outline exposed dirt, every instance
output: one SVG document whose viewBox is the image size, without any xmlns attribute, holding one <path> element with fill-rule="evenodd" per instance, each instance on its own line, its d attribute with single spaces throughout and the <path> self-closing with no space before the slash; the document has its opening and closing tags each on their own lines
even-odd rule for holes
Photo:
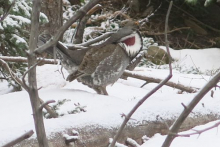
<svg viewBox="0 0 220 147">
<path fill-rule="evenodd" d="M 64 132 L 59 132 L 55 134 L 52 135 L 49 140 L 49 146 L 52 147 L 107 147 L 109 140 L 109 138 L 113 138 L 117 131 L 117 128 L 113 128 L 113 126 L 111 129 L 102 127 L 103 126 L 96 125 L 90 126 L 86 126 L 79 128 L 69 128 Z M 167 124 L 168 126 L 172 125 L 176 118 L 171 119 L 173 120 L 162 120 L 158 119 L 157 121 L 150 121 L 146 120 L 141 122 L 137 121 L 136 125 L 130 125 L 128 124 L 125 128 L 118 141 L 118 142 L 123 143 L 124 143 L 127 137 L 131 138 L 135 140 L 140 144 L 142 144 L 142 140 L 141 138 L 145 135 L 149 136 L 150 137 L 157 133 L 161 133 L 163 135 L 167 134 L 168 130 Z M 180 131 L 184 131 L 192 128 L 198 125 L 200 125 L 219 119 L 219 115 L 217 114 L 203 115 L 197 114 L 199 115 L 192 118 L 193 117 L 188 117 L 183 124 L 180 129 Z M 73 144 L 65 144 L 65 139 L 64 141 L 63 135 L 64 133 L 70 135 L 72 134 L 72 130 L 75 130 L 79 132 L 79 139 Z M 16 145 L 15 147 L 38 147 L 36 139 L 30 139 L 28 140 L 22 141 L 21 143 Z"/>
</svg>

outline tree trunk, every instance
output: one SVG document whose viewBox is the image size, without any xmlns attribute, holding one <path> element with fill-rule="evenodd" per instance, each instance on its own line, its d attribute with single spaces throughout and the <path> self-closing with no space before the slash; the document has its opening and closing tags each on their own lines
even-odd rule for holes
<svg viewBox="0 0 220 147">
<path fill-rule="evenodd" d="M 28 64 L 28 84 L 29 82 L 28 91 L 31 103 L 33 114 L 34 121 L 35 125 L 35 128 L 37 135 L 38 142 L 40 147 L 48 147 L 48 144 L 45 131 L 43 119 L 42 111 L 40 108 L 40 102 L 38 94 L 37 84 L 36 75 L 36 68 L 35 64 L 37 63 L 36 56 L 34 52 L 35 48 L 36 50 L 37 45 L 39 29 L 39 25 L 40 5 L 40 0 L 34 0 L 33 3 L 32 13 L 31 18 L 31 32 L 29 42 Z"/>
<path fill-rule="evenodd" d="M 58 29 L 62 26 L 63 23 L 62 18 L 63 11 L 62 10 L 62 0 L 42 0 L 41 7 L 41 12 L 42 12 L 48 17 L 49 23 L 46 24 L 40 27 L 40 32 L 47 31 L 52 35 L 54 35 Z"/>
</svg>

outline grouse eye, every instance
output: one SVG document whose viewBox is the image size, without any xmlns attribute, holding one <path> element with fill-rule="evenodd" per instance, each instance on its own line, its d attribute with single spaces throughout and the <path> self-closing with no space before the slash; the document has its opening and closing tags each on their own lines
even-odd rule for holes
<svg viewBox="0 0 220 147">
<path fill-rule="evenodd" d="M 135 36 L 131 36 L 133 37 L 130 37 L 122 41 L 124 43 L 128 46 L 131 46 L 135 44 Z"/>
</svg>

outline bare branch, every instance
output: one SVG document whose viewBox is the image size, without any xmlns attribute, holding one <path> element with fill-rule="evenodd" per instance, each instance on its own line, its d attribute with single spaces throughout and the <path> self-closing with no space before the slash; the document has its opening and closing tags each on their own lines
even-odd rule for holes
<svg viewBox="0 0 220 147">
<path fill-rule="evenodd" d="M 155 9 L 154 12 L 153 11 L 150 15 L 143 19 L 138 22 L 142 25 L 147 22 L 149 22 L 149 18 L 153 16 L 154 16 L 154 15 L 160 8 L 162 4 L 161 2 L 159 6 L 158 7 L 158 8 Z M 150 2 L 152 1 L 149 1 L 148 5 L 150 5 Z"/>
<path fill-rule="evenodd" d="M 183 103 L 180 104 L 185 108 L 183 109 L 187 109 L 187 106 Z"/>
<path fill-rule="evenodd" d="M 93 13 L 102 8 L 103 7 L 99 4 L 95 5 L 92 9 L 90 9 L 86 15 L 81 19 L 80 20 L 77 26 L 77 29 L 73 40 L 73 44 L 77 44 L 82 43 L 83 39 L 84 31 L 88 20 Z"/>
<path fill-rule="evenodd" d="M 205 95 L 208 92 L 214 87 L 215 87 L 218 82 L 219 82 L 220 78 L 220 70 L 205 86 L 201 89 L 189 104 L 187 107 L 188 108 L 183 110 L 183 111 L 175 122 L 172 126 L 170 130 L 171 133 L 172 131 L 172 134 L 168 134 L 168 135 L 162 146 L 163 147 L 169 147 L 174 138 L 175 138 L 178 131 L 180 127 L 184 121 L 193 109 L 198 103 Z"/>
<path fill-rule="evenodd" d="M 214 95 L 214 91 L 212 90 L 211 90 L 211 95 L 212 99 Z"/>
<path fill-rule="evenodd" d="M 1 147 L 11 147 L 24 140 L 29 138 L 30 137 L 34 134 L 33 130 L 31 130 L 25 133 L 19 137 L 4 145 Z"/>
<path fill-rule="evenodd" d="M 172 74 L 172 69 L 171 60 L 171 56 L 169 51 L 169 47 L 167 37 L 168 20 L 170 12 L 172 5 L 173 2 L 171 0 L 166 17 L 165 30 L 166 47 L 169 58 L 169 70 L 170 72 L 168 76 L 162 81 L 153 89 L 140 100 L 138 102 L 127 115 L 124 120 L 119 129 L 117 133 L 114 137 L 114 138 L 109 147 L 114 147 L 117 140 L 121 134 L 125 126 L 133 114 L 147 99 L 159 89 L 167 82 L 168 82 L 170 78 L 171 80 Z"/>
<path fill-rule="evenodd" d="M 35 53 L 38 53 L 39 54 L 43 52 L 50 47 L 55 46 L 62 35 L 74 22 L 86 15 L 87 12 L 98 3 L 102 0 L 93 0 L 91 1 L 90 1 L 76 12 L 74 16 L 71 18 L 61 27 L 60 28 L 52 39 L 45 44 L 40 47 L 36 49 L 35 48 Z"/>
<path fill-rule="evenodd" d="M 23 87 L 26 91 L 28 91 L 28 87 L 24 85 L 24 84 L 21 80 L 21 79 L 19 79 L 16 75 L 10 68 L 6 62 L 4 60 L 0 59 L 0 65 L 9 73 L 13 80 Z M 50 115 L 51 117 L 56 118 L 57 118 L 57 114 L 47 105 L 44 106 L 46 107 L 44 107 Z M 40 99 L 41 103 L 44 103 L 44 101 Z M 24 79 L 22 79 L 23 80 L 24 82 Z"/>
<path fill-rule="evenodd" d="M 1 59 L 7 62 L 27 62 L 27 58 L 25 57 L 18 57 L 4 56 L 0 56 L 0 60 Z M 39 57 L 41 58 L 37 58 L 37 60 L 41 60 L 41 63 L 44 64 L 57 64 L 58 62 L 53 59 L 46 59 Z"/>
<path fill-rule="evenodd" d="M 0 80 L 8 80 L 9 78 L 4 77 L 0 77 Z"/>
<path fill-rule="evenodd" d="M 72 50 L 81 49 L 87 49 L 87 47 L 91 45 L 101 41 L 109 37 L 113 34 L 115 34 L 113 32 L 110 32 L 106 33 L 100 36 L 83 43 L 74 45 L 65 45 L 69 48 L 68 49 Z"/>
<path fill-rule="evenodd" d="M 134 72 L 130 71 L 126 71 L 128 70 L 124 71 L 123 76 L 128 77 L 130 77 L 138 79 L 147 81 L 148 83 L 152 82 L 155 83 L 159 83 L 163 80 L 162 79 L 150 77 L 144 75 L 140 75 Z M 180 91 L 185 91 L 189 93 L 195 93 L 197 90 L 187 86 L 185 86 L 179 83 L 175 83 L 170 81 L 168 81 L 165 85 L 178 89 L 182 90 Z"/>
<path fill-rule="evenodd" d="M 12 79 L 20 85 L 26 90 L 28 90 L 24 85 L 23 83 L 16 75 L 10 68 L 9 66 L 4 60 L 0 59 L 0 65 L 11 75 Z"/>
<path fill-rule="evenodd" d="M 190 129 L 193 131 L 196 131 L 192 133 L 186 133 L 188 134 L 183 133 L 179 133 L 177 134 L 170 132 L 168 133 L 174 135 L 177 137 L 189 137 L 193 135 L 200 135 L 205 132 L 211 129 L 218 127 L 220 124 L 220 122 L 218 122 L 213 125 L 209 127 L 205 128 L 201 130 Z"/>
<path fill-rule="evenodd" d="M 39 64 L 43 61 L 42 60 L 38 60 L 33 66 L 29 67 L 30 68 L 26 71 L 25 72 L 22 78 L 22 80 L 23 84 L 26 89 L 29 89 L 28 85 L 26 83 L 25 78 L 28 73 Z M 43 57 L 42 59 L 44 59 Z"/>
<path fill-rule="evenodd" d="M 56 118 L 58 117 L 58 114 L 54 111 L 53 111 L 49 105 L 44 105 L 44 107 L 49 114 L 51 116 L 49 117 Z M 41 99 L 39 97 L 41 104 L 42 104 L 46 103 Z"/>
<path fill-rule="evenodd" d="M 114 147 L 129 147 L 120 143 L 116 142 Z M 114 139 L 110 138 L 109 141 L 110 146 L 107 147 L 111 147 L 113 140 Z"/>
<path fill-rule="evenodd" d="M 10 74 L 14 81 L 15 81 L 20 85 L 27 91 L 29 90 L 29 88 L 26 83 L 25 81 L 25 77 L 28 72 L 39 64 L 41 62 L 46 60 L 43 58 L 38 58 L 41 60 L 38 60 L 38 61 L 35 65 L 30 68 L 29 69 L 29 70 L 25 72 L 22 78 L 22 81 L 18 78 L 14 72 L 12 71 L 11 70 L 7 63 L 3 60 L 1 58 L 0 56 L 0 65 Z M 52 118 L 56 118 L 59 116 L 47 105 L 46 105 L 43 100 L 39 98 L 39 99 L 41 103 L 41 104 L 45 104 L 44 105 L 40 105 L 43 106 L 45 108 Z M 16 61 L 18 59 L 19 61 L 20 57 L 16 58 L 17 57 L 14 57 Z M 27 58 L 22 58 L 23 61 L 27 61 Z M 55 60 L 50 60 L 53 61 Z M 13 60 L 13 57 L 12 58 Z"/>
<path fill-rule="evenodd" d="M 71 136 L 67 134 L 64 134 L 63 136 L 65 140 L 65 144 L 68 145 L 72 142 L 74 142 L 78 140 L 79 136 L 77 135 Z"/>
<path fill-rule="evenodd" d="M 49 100 L 45 102 L 40 105 L 39 110 L 43 111 L 42 110 L 43 108 L 50 103 L 53 103 L 57 101 L 54 100 Z"/>
<path fill-rule="evenodd" d="M 134 140 L 130 138 L 127 138 L 125 143 L 127 143 L 125 144 L 130 146 L 128 147 L 140 147 L 140 145 Z"/>
</svg>

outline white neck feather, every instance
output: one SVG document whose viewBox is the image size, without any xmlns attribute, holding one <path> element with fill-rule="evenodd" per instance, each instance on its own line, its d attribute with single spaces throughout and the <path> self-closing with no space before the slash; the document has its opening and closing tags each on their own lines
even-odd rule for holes
<svg viewBox="0 0 220 147">
<path fill-rule="evenodd" d="M 125 40 L 129 38 L 134 36 L 135 38 L 135 44 L 131 46 L 127 45 L 124 43 L 123 44 L 125 48 L 125 50 L 127 53 L 129 57 L 134 58 L 138 53 L 141 49 L 142 47 L 142 41 L 140 35 L 136 32 L 135 32 L 130 35 L 123 38 L 123 40 Z"/>
</svg>

